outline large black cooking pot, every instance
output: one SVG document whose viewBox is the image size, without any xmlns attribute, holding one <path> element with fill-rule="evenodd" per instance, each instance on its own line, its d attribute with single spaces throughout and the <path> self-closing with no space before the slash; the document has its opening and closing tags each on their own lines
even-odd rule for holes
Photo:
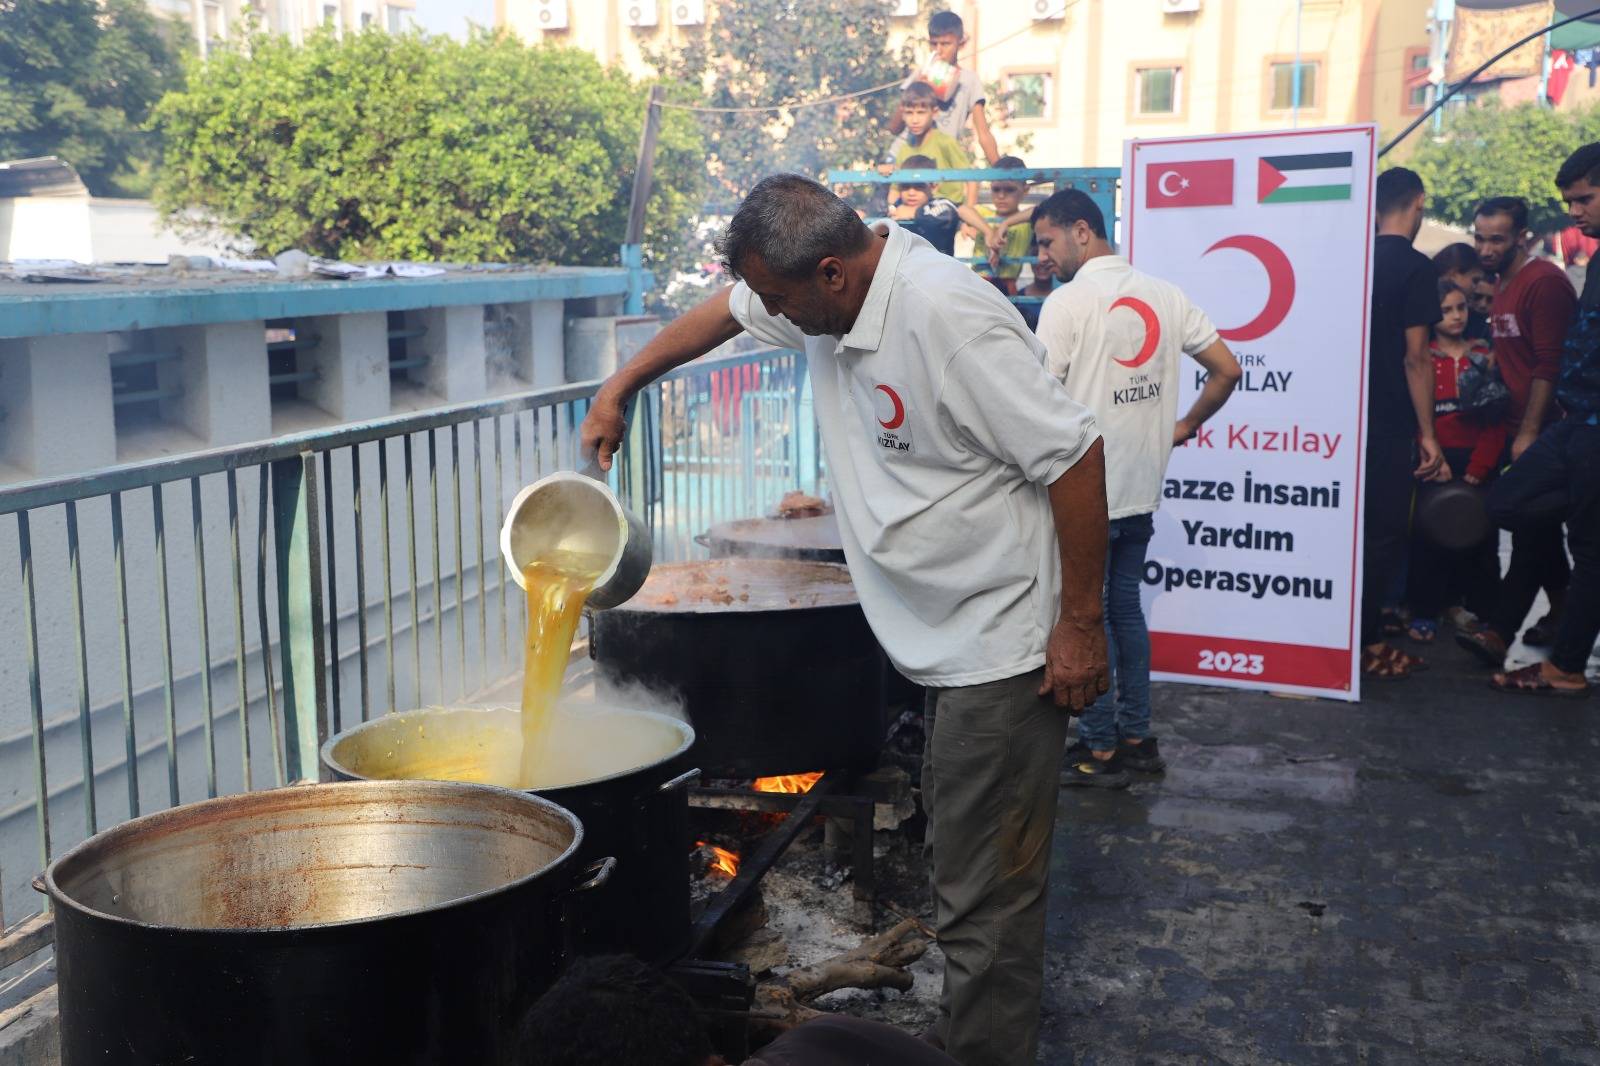
<svg viewBox="0 0 1600 1066">
<path fill-rule="evenodd" d="M 697 773 L 688 762 L 696 733 L 678 718 L 628 709 L 562 716 L 556 742 L 575 746 L 573 764 L 585 758 L 594 776 L 528 790 L 574 813 L 585 829 L 577 861 L 584 863 L 615 855 L 617 865 L 607 884 L 587 896 L 570 914 L 574 948 L 585 953 L 627 952 L 656 963 L 676 959 L 687 947 L 690 928 L 690 890 L 687 786 Z M 504 708 L 437 708 L 385 715 L 332 738 L 322 748 L 322 763 L 340 779 L 426 778 L 439 772 L 433 753 L 469 744 L 483 753 L 487 778 L 502 783 L 516 780 L 521 745 L 519 712 Z M 583 748 L 582 724 L 597 726 L 603 719 L 612 723 L 602 756 L 595 762 Z"/>
<path fill-rule="evenodd" d="M 706 548 L 712 558 L 757 558 L 846 563 L 836 514 L 831 512 L 820 516 L 796 518 L 747 518 L 713 525 L 707 532 L 696 537 L 696 541 Z M 922 689 L 899 673 L 881 651 L 884 676 L 884 700 L 887 705 L 921 705 Z"/>
<path fill-rule="evenodd" d="M 583 832 L 573 815 L 540 798 L 486 786 L 435 782 L 378 782 L 294 787 L 209 800 L 136 819 L 93 837 L 53 862 L 39 884 L 53 901 L 63 1061 L 67 1066 L 150 1064 L 384 1064 L 515 1063 L 517 1023 L 562 965 L 562 901 L 584 874 L 576 864 Z"/>
<path fill-rule="evenodd" d="M 591 616 L 591 649 L 604 683 L 638 683 L 679 698 L 698 736 L 691 757 L 710 777 L 752 777 L 837 769 L 868 769 L 875 763 L 883 738 L 884 674 L 878 649 L 844 565 L 746 558 L 657 565 L 639 593 L 627 603 Z"/>
</svg>

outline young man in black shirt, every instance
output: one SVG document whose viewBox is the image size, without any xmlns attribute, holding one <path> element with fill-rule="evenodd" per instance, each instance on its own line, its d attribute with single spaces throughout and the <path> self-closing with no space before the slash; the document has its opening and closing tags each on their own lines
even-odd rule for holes
<svg viewBox="0 0 1600 1066">
<path fill-rule="evenodd" d="M 1583 697 L 1590 691 L 1584 668 L 1600 634 L 1600 270 L 1591 269 L 1586 277 L 1578 314 L 1567 334 L 1555 390 L 1556 399 L 1566 417 L 1548 425 L 1499 480 L 1489 494 L 1489 511 L 1500 526 L 1513 529 L 1565 521 L 1573 563 L 1568 594 L 1547 661 L 1493 676 L 1492 684 L 1503 691 L 1550 696 Z M 1555 178 L 1573 221 L 1588 236 L 1600 236 L 1600 143 L 1591 143 L 1572 153 Z"/>
<path fill-rule="evenodd" d="M 1365 464 L 1364 569 L 1361 614 L 1361 669 L 1364 680 L 1399 680 L 1407 677 L 1424 662 L 1384 642 L 1381 609 L 1384 592 L 1394 584 L 1396 566 L 1405 556 L 1414 480 L 1436 478 L 1443 470 L 1443 457 L 1433 430 L 1434 370 L 1429 348 L 1430 327 L 1441 318 L 1435 268 L 1429 259 L 1412 246 L 1423 217 L 1425 191 L 1420 177 L 1406 168 L 1395 168 L 1378 175 L 1376 186 L 1377 235 L 1375 244 L 1369 360 L 1367 449 Z"/>
</svg>

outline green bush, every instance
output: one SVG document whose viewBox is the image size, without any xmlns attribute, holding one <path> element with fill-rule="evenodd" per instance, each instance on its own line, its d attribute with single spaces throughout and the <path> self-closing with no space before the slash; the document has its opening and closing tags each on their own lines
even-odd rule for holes
<svg viewBox="0 0 1600 1066">
<path fill-rule="evenodd" d="M 506 34 L 480 35 L 466 42 L 415 35 L 394 36 L 375 29 L 339 38 L 324 30 L 299 47 L 266 32 L 250 34 L 235 49 L 187 65 L 185 88 L 161 100 L 154 121 L 166 144 L 154 196 L 165 217 L 185 233 L 215 235 L 268 256 L 289 248 L 344 259 L 614 263 L 624 231 L 647 88 L 578 49 L 524 45 Z M 674 242 L 700 203 L 705 164 L 694 122 L 681 112 L 665 113 L 646 228 L 646 245 Z"/>
</svg>

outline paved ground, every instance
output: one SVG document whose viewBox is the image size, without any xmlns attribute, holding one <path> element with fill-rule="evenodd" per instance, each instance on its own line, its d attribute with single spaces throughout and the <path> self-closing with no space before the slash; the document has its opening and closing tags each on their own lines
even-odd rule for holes
<svg viewBox="0 0 1600 1066">
<path fill-rule="evenodd" d="M 1125 793 L 1064 790 L 1058 835 L 1041 1062 L 1056 1064 L 1201 1063 L 1600 1063 L 1600 696 L 1580 703 L 1499 697 L 1458 648 L 1437 647 L 1431 673 L 1372 690 L 1360 706 L 1178 686 L 1157 686 L 1157 728 L 1172 769 L 1163 777 L 1143 778 Z"/>
</svg>

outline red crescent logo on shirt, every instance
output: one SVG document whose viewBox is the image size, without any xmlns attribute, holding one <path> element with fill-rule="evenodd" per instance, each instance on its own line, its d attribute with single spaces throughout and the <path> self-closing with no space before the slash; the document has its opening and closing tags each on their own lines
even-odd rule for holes
<svg viewBox="0 0 1600 1066">
<path fill-rule="evenodd" d="M 875 390 L 887 396 L 892 406 L 892 415 L 888 420 L 878 417 L 879 424 L 886 430 L 898 429 L 905 422 L 905 408 L 902 400 L 894 390 L 885 384 L 877 384 Z"/>
<path fill-rule="evenodd" d="M 1266 336 L 1283 322 L 1293 305 L 1296 291 L 1296 281 L 1292 263 L 1282 249 L 1267 239 L 1252 235 L 1237 235 L 1217 241 L 1203 255 L 1225 249 L 1239 250 L 1255 258 L 1266 271 L 1269 287 L 1268 300 L 1256 317 L 1243 325 L 1218 331 L 1220 338 L 1231 341 L 1251 341 Z"/>
<path fill-rule="evenodd" d="M 1134 297 L 1124 297 L 1118 299 L 1110 305 L 1108 312 L 1123 307 L 1131 309 L 1139 316 L 1143 323 L 1145 334 L 1143 343 L 1137 354 L 1130 360 L 1112 358 L 1114 362 L 1129 368 L 1138 368 L 1150 360 L 1159 345 L 1160 337 L 1160 323 L 1153 309 L 1145 302 Z"/>
</svg>

